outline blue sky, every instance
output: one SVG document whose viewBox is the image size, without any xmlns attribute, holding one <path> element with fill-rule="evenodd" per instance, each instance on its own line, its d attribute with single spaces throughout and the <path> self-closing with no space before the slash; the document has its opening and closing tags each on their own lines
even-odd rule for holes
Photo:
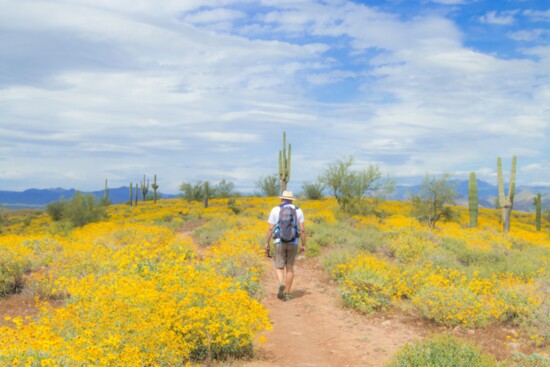
<svg viewBox="0 0 550 367">
<path fill-rule="evenodd" d="M 550 185 L 550 1 L 509 0 L 491 1 L 462 0 L 378 1 L 309 0 L 213 1 L 191 0 L 80 0 L 68 1 L 0 0 L 0 190 L 58 187 L 92 190 L 101 189 L 106 178 L 110 187 L 120 187 L 157 173 L 161 192 L 176 193 L 181 182 L 231 180 L 242 191 L 252 191 L 258 178 L 275 173 L 283 130 L 292 146 L 291 190 L 299 192 L 303 181 L 313 181 L 335 160 L 352 154 L 357 170 L 376 164 L 384 173 L 403 182 L 419 182 L 427 174 L 449 173 L 455 178 L 466 178 L 470 171 L 476 171 L 479 178 L 496 184 L 496 158 L 501 156 L 508 171 L 513 154 L 518 156 L 518 183 Z"/>
</svg>

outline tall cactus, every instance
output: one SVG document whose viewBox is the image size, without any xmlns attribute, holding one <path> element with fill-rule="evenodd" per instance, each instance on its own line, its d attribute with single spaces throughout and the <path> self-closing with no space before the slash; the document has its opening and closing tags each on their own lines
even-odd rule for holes
<svg viewBox="0 0 550 367">
<path fill-rule="evenodd" d="M 203 185 L 204 199 L 204 208 L 208 208 L 209 202 L 209 198 L 211 197 L 212 193 L 212 189 L 211 189 L 209 181 L 205 181 Z"/>
<path fill-rule="evenodd" d="M 130 182 L 129 191 L 129 200 L 128 204 L 131 206 L 132 206 L 133 196 L 133 186 L 132 182 Z"/>
<path fill-rule="evenodd" d="M 146 194 L 148 193 L 149 185 L 149 180 L 146 181 L 146 177 L 144 174 L 143 179 L 143 183 L 142 181 L 141 186 L 142 198 L 144 202 L 146 199 Z"/>
<path fill-rule="evenodd" d="M 154 177 L 154 181 L 152 185 L 151 186 L 153 190 L 154 194 L 154 203 L 156 203 L 157 199 L 157 191 L 159 187 L 159 185 L 157 183 L 157 176 L 155 173 Z"/>
<path fill-rule="evenodd" d="M 536 225 L 536 229 L 537 231 L 541 231 L 541 226 L 542 206 L 542 202 L 541 193 L 538 193 L 536 197 L 534 199 L 534 204 L 536 207 L 536 215 L 535 219 Z"/>
<path fill-rule="evenodd" d="M 135 185 L 135 202 L 134 202 L 137 207 L 138 202 L 139 192 L 139 186 L 137 182 Z"/>
<path fill-rule="evenodd" d="M 282 191 L 286 191 L 287 185 L 289 181 L 290 177 L 291 150 L 291 144 L 286 145 L 286 132 L 283 132 L 283 139 L 282 150 L 279 151 L 279 178 L 281 183 L 281 187 Z"/>
<path fill-rule="evenodd" d="M 513 207 L 513 203 L 515 192 L 516 166 L 517 158 L 518 157 L 514 156 L 512 158 L 512 164 L 510 176 L 510 181 L 508 190 L 508 194 L 509 195 L 505 196 L 504 186 L 502 170 L 502 160 L 500 156 L 497 160 L 498 180 L 499 204 L 502 211 L 502 224 L 503 232 L 508 232 L 510 229 L 510 220 L 511 212 Z"/>
<path fill-rule="evenodd" d="M 475 171 L 470 173 L 468 190 L 469 204 L 470 227 L 476 228 L 478 223 L 478 209 L 479 205 L 478 198 L 478 194 L 477 181 Z"/>
<path fill-rule="evenodd" d="M 103 201 L 103 205 L 108 205 L 109 203 L 109 195 L 108 182 L 106 178 L 105 181 L 104 192 Z"/>
</svg>

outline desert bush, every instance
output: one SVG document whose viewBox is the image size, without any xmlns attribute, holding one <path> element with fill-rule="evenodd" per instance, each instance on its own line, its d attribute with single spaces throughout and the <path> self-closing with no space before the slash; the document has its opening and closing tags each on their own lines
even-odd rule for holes
<svg viewBox="0 0 550 367">
<path fill-rule="evenodd" d="M 228 181 L 224 179 L 219 182 L 216 186 L 216 197 L 221 198 L 229 198 L 236 195 L 238 196 L 239 195 L 234 192 L 234 183 L 230 181 Z"/>
<path fill-rule="evenodd" d="M 63 219 L 63 214 L 67 205 L 67 202 L 63 200 L 59 200 L 61 201 L 56 201 L 49 203 L 46 207 L 46 211 L 53 221 L 59 221 Z"/>
<path fill-rule="evenodd" d="M 496 360 L 491 356 L 483 354 L 478 348 L 468 343 L 455 338 L 451 336 L 439 336 L 426 341 L 421 341 L 409 344 L 402 348 L 385 367 L 425 367 L 429 366 L 446 367 L 495 367 L 499 366 Z"/>
<path fill-rule="evenodd" d="M 102 201 L 89 194 L 83 194 L 77 193 L 73 198 L 67 201 L 62 200 L 55 202 L 49 203 L 46 208 L 46 212 L 49 214 L 53 221 L 58 221 L 65 220 L 75 227 L 79 227 L 89 223 L 96 222 L 105 219 L 107 215 L 105 210 L 105 206 Z"/>
<path fill-rule="evenodd" d="M 232 197 L 228 199 L 227 204 L 228 208 L 235 214 L 237 215 L 241 213 L 242 212 L 242 208 L 237 204 L 236 198 Z"/>
<path fill-rule="evenodd" d="M 448 220 L 452 219 L 454 214 L 451 207 L 454 203 L 457 196 L 455 189 L 449 181 L 449 176 L 445 175 L 438 179 L 427 175 L 424 181 L 420 191 L 417 195 L 411 195 L 411 199 L 413 208 L 413 215 L 420 219 L 426 221 L 430 228 L 435 227 L 436 223 L 441 220 Z"/>
<path fill-rule="evenodd" d="M 215 243 L 230 229 L 235 225 L 235 222 L 227 218 L 216 218 L 209 221 L 202 226 L 194 230 L 192 234 L 195 241 L 204 246 L 209 246 Z"/>
<path fill-rule="evenodd" d="M 201 180 L 194 184 L 187 182 L 181 184 L 179 189 L 182 193 L 181 195 L 185 200 L 190 201 L 202 201 L 204 198 L 204 185 Z"/>
<path fill-rule="evenodd" d="M 550 359 L 544 355 L 534 354 L 529 355 L 518 352 L 514 352 L 512 359 L 512 367 L 550 367 Z"/>
<path fill-rule="evenodd" d="M 469 289 L 458 286 L 434 286 L 436 285 L 423 288 L 417 293 L 413 299 L 414 303 L 425 317 L 439 324 L 449 326 L 454 326 L 461 325 L 467 327 L 478 327 L 487 324 L 488 320 L 488 315 L 483 311 L 481 301 L 477 295 Z"/>
<path fill-rule="evenodd" d="M 372 256 L 364 255 L 358 255 L 349 261 L 335 266 L 332 275 L 339 281 L 340 287 L 340 292 L 345 303 L 350 306 L 364 313 L 370 313 L 383 310 L 390 306 L 394 288 L 391 283 L 391 275 L 396 275 L 396 269 L 391 265 Z"/>
<path fill-rule="evenodd" d="M 256 182 L 256 187 L 262 195 L 269 197 L 279 196 L 281 193 L 281 184 L 279 178 L 276 174 L 262 177 Z"/>
<path fill-rule="evenodd" d="M 371 212 L 374 208 L 364 199 L 371 198 L 382 197 L 394 190 L 394 182 L 389 179 L 382 180 L 382 175 L 378 166 L 370 164 L 367 170 L 354 171 L 351 168 L 355 159 L 351 156 L 346 158 L 340 159 L 329 165 L 325 171 L 319 176 L 319 182 L 327 186 L 338 203 L 343 212 L 353 214 L 366 214 L 365 207 Z"/>
<path fill-rule="evenodd" d="M 104 206 L 92 195 L 77 194 L 75 197 L 68 201 L 63 211 L 63 218 L 67 219 L 73 226 L 80 227 L 86 224 L 99 221 L 105 219 L 107 216 Z"/>
<path fill-rule="evenodd" d="M 379 273 L 373 272 L 359 272 L 347 276 L 341 284 L 340 292 L 345 304 L 359 311 L 367 314 L 384 310 L 388 308 L 391 304 L 391 294 L 388 293 L 387 282 Z"/>
<path fill-rule="evenodd" d="M 21 291 L 25 284 L 25 273 L 29 272 L 31 268 L 31 261 L 25 256 L 20 256 L 19 254 L 0 248 L 0 296 L 17 293 Z"/>
<path fill-rule="evenodd" d="M 314 200 L 319 200 L 323 198 L 324 197 L 323 192 L 325 187 L 324 186 L 321 182 L 317 182 L 313 183 L 305 182 L 302 186 L 302 190 L 303 194 L 307 199 Z"/>
</svg>

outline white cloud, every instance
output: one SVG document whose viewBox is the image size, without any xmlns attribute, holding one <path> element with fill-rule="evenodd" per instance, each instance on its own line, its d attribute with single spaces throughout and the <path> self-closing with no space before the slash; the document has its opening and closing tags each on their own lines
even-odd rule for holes
<svg viewBox="0 0 550 367">
<path fill-rule="evenodd" d="M 352 154 L 361 162 L 378 162 L 391 175 L 423 175 L 428 172 L 483 170 L 496 155 L 520 154 L 534 161 L 548 154 L 550 90 L 549 84 L 550 48 L 545 45 L 521 49 L 522 54 L 503 59 L 494 54 L 464 46 L 465 32 L 450 18 L 428 11 L 402 17 L 397 8 L 387 12 L 350 1 L 218 1 L 93 1 L 52 2 L 11 0 L 0 15 L 0 62 L 8 66 L 10 75 L 0 75 L 0 121 L 1 172 L 17 166 L 17 174 L 6 175 L 6 185 L 28 185 L 39 170 L 43 185 L 91 185 L 95 189 L 107 176 L 114 187 L 156 172 L 163 179 L 162 190 L 173 193 L 182 180 L 231 178 L 246 186 L 260 176 L 274 173 L 282 131 L 286 130 L 293 149 L 296 182 L 314 179 L 322 167 L 339 156 Z M 510 32 L 510 37 L 544 39 L 546 33 L 532 28 Z M 484 20 L 503 22 L 517 14 L 496 11 Z M 545 14 L 523 12 L 537 20 Z M 538 181 L 549 181 L 541 172 Z M 450 5 L 460 1 L 441 1 Z"/>
<path fill-rule="evenodd" d="M 492 11 L 487 13 L 479 18 L 482 23 L 492 24 L 497 25 L 512 25 L 515 21 L 514 15 L 518 12 L 517 11 L 509 12 L 503 12 L 499 14 L 495 11 Z"/>
<path fill-rule="evenodd" d="M 539 29 L 519 30 L 521 31 L 509 32 L 508 34 L 510 38 L 516 41 L 525 41 L 529 42 L 536 41 L 542 41 L 546 37 L 550 36 L 550 29 L 543 29 L 537 28 Z"/>
<path fill-rule="evenodd" d="M 230 9 L 219 8 L 216 9 L 201 11 L 187 15 L 183 19 L 187 22 L 195 24 L 203 23 L 214 23 L 232 21 L 243 18 L 247 15 L 243 12 Z"/>
<path fill-rule="evenodd" d="M 523 14 L 528 17 L 535 21 L 540 21 L 549 22 L 550 20 L 550 9 L 546 10 L 527 10 L 523 11 Z"/>
<path fill-rule="evenodd" d="M 201 132 L 192 134 L 197 137 L 202 138 L 206 140 L 217 142 L 247 143 L 260 140 L 258 136 L 254 134 L 242 133 L 215 132 Z"/>
</svg>

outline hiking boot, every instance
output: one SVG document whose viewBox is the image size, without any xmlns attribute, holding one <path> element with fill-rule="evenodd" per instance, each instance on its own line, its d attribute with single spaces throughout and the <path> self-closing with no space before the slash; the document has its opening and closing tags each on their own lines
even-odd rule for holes
<svg viewBox="0 0 550 367">
<path fill-rule="evenodd" d="M 292 298 L 291 294 L 289 293 L 285 293 L 284 295 L 284 299 L 283 299 L 286 303 L 286 301 L 290 301 Z"/>
<path fill-rule="evenodd" d="M 278 292 L 277 297 L 282 300 L 283 300 L 284 296 L 285 285 L 281 284 L 280 283 L 278 290 Z"/>
</svg>

